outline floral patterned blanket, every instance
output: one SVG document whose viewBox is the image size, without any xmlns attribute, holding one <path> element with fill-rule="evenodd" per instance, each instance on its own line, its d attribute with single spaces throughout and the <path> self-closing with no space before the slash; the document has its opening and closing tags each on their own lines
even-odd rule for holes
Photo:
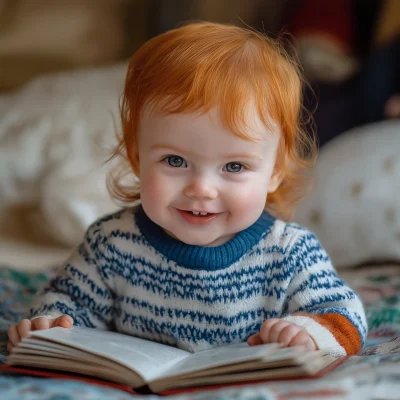
<svg viewBox="0 0 400 400">
<path fill-rule="evenodd" d="M 208 392 L 202 391 L 170 397 L 182 400 L 198 400 L 206 398 L 214 400 L 237 399 L 280 400 L 311 399 L 337 400 L 342 399 L 400 399 L 400 265 L 376 265 L 343 271 L 342 276 L 362 297 L 366 307 L 369 326 L 369 334 L 367 343 L 361 355 L 352 357 L 347 360 L 332 372 L 323 378 L 310 381 L 288 381 L 248 385 L 237 388 L 226 388 Z M 61 379 L 50 379 L 0 374 L 0 398 L 6 400 L 31 400 L 114 399 L 118 400 L 139 399 L 160 399 L 153 395 L 131 395 L 116 389 L 77 381 Z M 38 288 L 48 279 L 53 271 L 31 274 L 19 271 L 0 266 L 0 364 L 6 360 L 7 327 L 19 320 L 29 305 Z"/>
</svg>

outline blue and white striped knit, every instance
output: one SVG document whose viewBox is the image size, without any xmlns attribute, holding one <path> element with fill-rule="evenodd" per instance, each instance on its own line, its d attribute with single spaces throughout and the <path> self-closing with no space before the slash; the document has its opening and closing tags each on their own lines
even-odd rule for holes
<svg viewBox="0 0 400 400">
<path fill-rule="evenodd" d="M 275 219 L 266 212 L 250 227 L 236 235 L 230 242 L 217 247 L 204 247 L 188 245 L 169 236 L 157 225 L 150 220 L 140 206 L 126 209 L 100 219 L 89 228 L 83 241 L 59 272 L 43 289 L 30 312 L 30 318 L 41 316 L 55 317 L 65 313 L 73 317 L 75 325 L 109 329 L 195 351 L 216 345 L 246 341 L 249 336 L 258 332 L 262 323 L 270 317 L 282 317 L 304 326 L 320 347 L 337 354 L 346 354 L 346 347 L 331 329 L 306 316 L 342 315 L 357 333 L 359 342 L 363 344 L 367 331 L 365 315 L 359 298 L 337 275 L 327 255 L 314 235 L 302 227 Z"/>
</svg>

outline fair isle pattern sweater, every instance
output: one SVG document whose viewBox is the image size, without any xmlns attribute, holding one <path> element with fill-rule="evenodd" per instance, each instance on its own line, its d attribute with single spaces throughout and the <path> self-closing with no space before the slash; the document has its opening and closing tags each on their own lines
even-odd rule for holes
<svg viewBox="0 0 400 400">
<path fill-rule="evenodd" d="M 269 318 L 280 317 L 304 327 L 313 338 L 319 347 L 337 355 L 356 354 L 363 346 L 367 329 L 364 311 L 358 296 L 337 276 L 329 258 L 314 235 L 302 227 L 275 219 L 266 212 L 252 225 L 225 244 L 215 247 L 204 247 L 188 245 L 169 236 L 157 225 L 150 220 L 140 206 L 123 210 L 99 220 L 89 228 L 82 243 L 55 277 L 42 289 L 28 317 L 45 316 L 54 317 L 64 314 L 71 315 L 75 325 L 104 329 L 115 329 L 120 332 L 180 347 L 190 351 L 198 351 L 215 345 L 242 342 L 259 330 L 263 322 Z"/>
</svg>

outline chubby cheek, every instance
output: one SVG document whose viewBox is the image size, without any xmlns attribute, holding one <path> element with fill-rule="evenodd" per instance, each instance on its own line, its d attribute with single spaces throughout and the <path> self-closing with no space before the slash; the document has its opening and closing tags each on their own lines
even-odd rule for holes
<svg viewBox="0 0 400 400">
<path fill-rule="evenodd" d="M 231 207 L 230 207 L 235 214 L 235 216 L 243 221 L 247 221 L 249 225 L 256 221 L 261 214 L 265 207 L 267 192 L 262 188 L 255 186 L 244 188 L 238 191 L 236 191 L 236 195 L 231 197 Z"/>
<path fill-rule="evenodd" d="M 153 216 L 163 209 L 162 205 L 168 203 L 169 195 L 169 185 L 167 185 L 162 177 L 158 174 L 150 170 L 144 174 L 140 176 L 141 186 L 140 188 L 141 200 L 143 207 L 149 217 Z"/>
</svg>

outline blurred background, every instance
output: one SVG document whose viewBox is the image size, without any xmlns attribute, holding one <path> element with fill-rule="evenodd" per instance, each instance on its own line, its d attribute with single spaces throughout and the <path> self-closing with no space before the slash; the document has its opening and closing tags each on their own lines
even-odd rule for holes
<svg viewBox="0 0 400 400">
<path fill-rule="evenodd" d="M 108 199 L 103 183 L 106 171 L 102 163 L 112 145 L 113 132 L 118 125 L 117 106 L 127 59 L 140 45 L 153 36 L 189 20 L 205 20 L 251 26 L 274 37 L 284 36 L 292 41 L 309 84 L 304 93 L 305 106 L 314 113 L 315 130 L 322 150 L 334 139 L 355 128 L 385 121 L 399 120 L 400 112 L 400 0 L 73 0 L 0 0 L 0 198 L 1 230 L 0 262 L 40 268 L 61 258 L 69 248 L 77 242 L 89 223 L 103 213 L 111 211 L 116 207 Z M 303 219 L 311 222 L 317 231 L 322 223 L 321 210 L 314 207 Z M 384 148 L 393 148 L 393 135 L 398 133 L 398 125 L 390 125 L 391 132 Z M 363 186 L 355 181 L 351 190 L 356 197 L 362 195 Z M 385 127 L 368 135 L 383 138 Z M 386 211 L 386 218 L 394 219 L 398 209 Z M 395 168 L 396 162 L 386 157 L 387 168 Z M 346 249 L 337 247 L 332 249 L 337 255 Z M 378 151 L 374 141 L 369 147 Z"/>
<path fill-rule="evenodd" d="M 288 32 L 292 36 L 298 51 L 307 79 L 315 90 L 319 101 L 319 107 L 315 117 L 325 128 L 317 130 L 322 144 L 344 129 L 364 122 L 388 117 L 396 113 L 395 106 L 385 102 L 399 90 L 399 63 L 400 5 L 398 0 L 337 0 L 333 2 L 322 0 L 85 0 L 0 0 L 0 91 L 12 90 L 38 75 L 84 67 L 104 65 L 127 59 L 140 45 L 153 36 L 191 20 L 205 20 L 249 26 L 276 37 Z M 375 99 L 364 100 L 373 90 Z M 341 109 L 337 107 L 337 99 L 341 99 Z M 341 115 L 341 122 L 336 121 L 335 115 Z M 359 110 L 352 109 L 349 113 L 349 105 Z"/>
</svg>

